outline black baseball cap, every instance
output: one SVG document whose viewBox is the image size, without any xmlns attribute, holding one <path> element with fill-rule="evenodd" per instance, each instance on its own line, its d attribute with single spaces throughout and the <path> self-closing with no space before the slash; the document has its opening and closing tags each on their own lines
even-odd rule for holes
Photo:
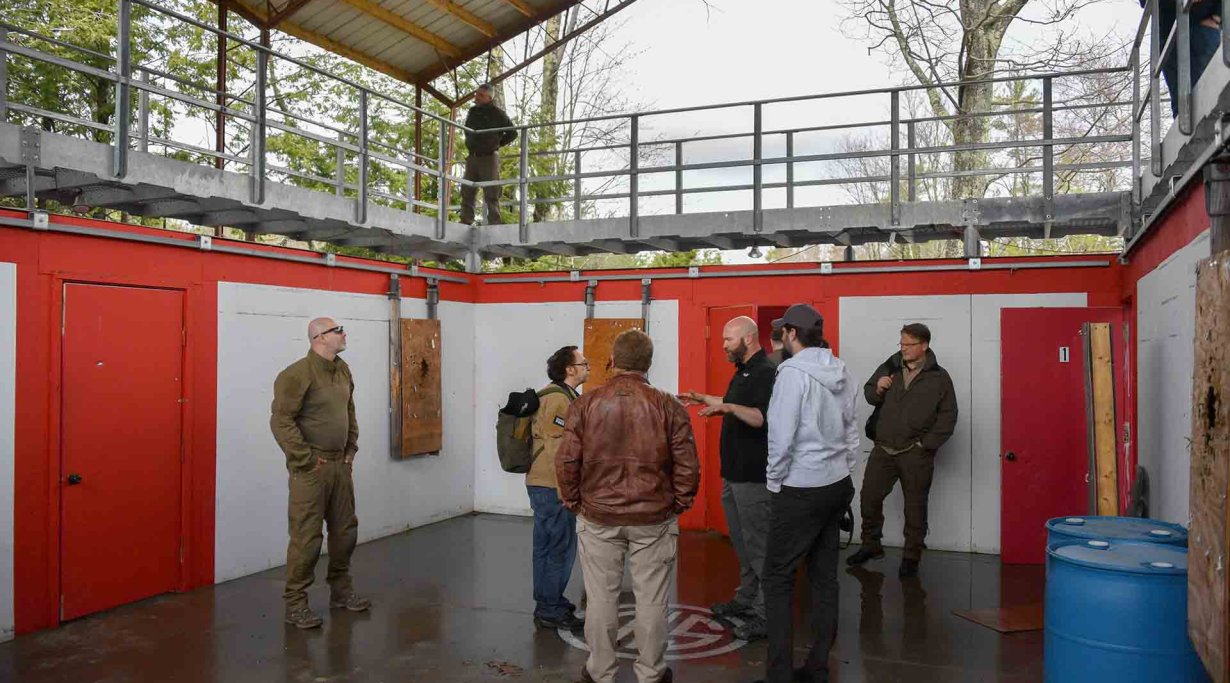
<svg viewBox="0 0 1230 683">
<path fill-rule="evenodd" d="M 812 306 L 800 303 L 792 305 L 787 309 L 782 318 L 773 320 L 771 324 L 774 329 L 779 329 L 786 325 L 801 329 L 812 328 L 823 329 L 823 318 Z"/>
</svg>

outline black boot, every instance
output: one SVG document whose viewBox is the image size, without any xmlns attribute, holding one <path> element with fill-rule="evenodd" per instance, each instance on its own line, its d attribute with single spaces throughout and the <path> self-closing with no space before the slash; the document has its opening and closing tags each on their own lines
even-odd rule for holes
<svg viewBox="0 0 1230 683">
<path fill-rule="evenodd" d="M 872 549 L 863 545 L 858 551 L 847 558 L 846 563 L 851 566 L 860 565 L 870 560 L 884 557 L 884 551 L 881 549 Z"/>
</svg>

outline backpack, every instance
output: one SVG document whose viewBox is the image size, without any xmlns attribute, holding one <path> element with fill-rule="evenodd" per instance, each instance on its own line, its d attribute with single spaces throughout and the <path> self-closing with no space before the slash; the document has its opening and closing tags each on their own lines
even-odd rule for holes
<svg viewBox="0 0 1230 683">
<path fill-rule="evenodd" d="M 534 417 L 540 406 L 540 398 L 552 393 L 564 393 L 564 389 L 554 384 L 538 392 L 528 388 L 522 392 L 510 392 L 507 404 L 498 411 L 496 429 L 497 452 L 502 469 L 507 472 L 523 474 L 529 472 L 535 457 L 532 428 Z"/>
</svg>

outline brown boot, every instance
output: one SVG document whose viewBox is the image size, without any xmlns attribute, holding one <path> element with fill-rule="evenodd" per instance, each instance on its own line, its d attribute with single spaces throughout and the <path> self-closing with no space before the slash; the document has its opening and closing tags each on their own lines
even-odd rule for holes
<svg viewBox="0 0 1230 683">
<path fill-rule="evenodd" d="M 321 626 L 323 622 L 322 618 L 315 613 L 307 606 L 288 608 L 286 612 L 285 621 L 299 629 L 308 629 L 317 628 Z"/>
</svg>

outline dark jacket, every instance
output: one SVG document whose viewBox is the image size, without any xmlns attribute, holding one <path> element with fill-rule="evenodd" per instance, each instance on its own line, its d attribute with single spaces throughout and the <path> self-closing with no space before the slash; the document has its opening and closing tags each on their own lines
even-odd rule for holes
<svg viewBox="0 0 1230 683">
<path fill-rule="evenodd" d="M 289 471 L 300 471 L 314 467 L 316 457 L 335 459 L 357 453 L 358 428 L 353 398 L 354 384 L 349 366 L 339 356 L 330 362 L 313 351 L 309 351 L 306 356 L 283 370 L 275 380 L 270 423 L 275 440 L 285 453 Z"/>
<path fill-rule="evenodd" d="M 603 386 L 580 396 L 568 411 L 562 441 L 555 456 L 559 496 L 566 508 L 592 522 L 609 526 L 637 526 L 663 523 L 691 508 L 699 486 L 699 464 L 689 415 L 677 398 L 651 386 L 642 374 L 622 372 Z"/>
<path fill-rule="evenodd" d="M 899 351 L 880 365 L 864 387 L 865 398 L 871 405 L 880 407 L 875 429 L 876 442 L 895 450 L 906 448 L 917 442 L 927 451 L 934 453 L 949 439 L 954 432 L 958 415 L 958 408 L 952 381 L 946 370 L 939 366 L 934 351 L 927 349 L 923 367 L 907 389 L 904 382 L 902 355 Z M 893 383 L 882 397 L 877 394 L 876 385 L 881 377 L 893 376 Z"/>
<path fill-rule="evenodd" d="M 490 156 L 496 153 L 499 148 L 511 143 L 517 139 L 518 133 L 512 129 L 498 132 L 465 132 L 466 145 L 470 157 Z M 513 124 L 504 111 L 493 103 L 475 105 L 469 110 L 465 123 L 466 128 L 481 131 L 488 129 L 511 127 Z"/>
</svg>

